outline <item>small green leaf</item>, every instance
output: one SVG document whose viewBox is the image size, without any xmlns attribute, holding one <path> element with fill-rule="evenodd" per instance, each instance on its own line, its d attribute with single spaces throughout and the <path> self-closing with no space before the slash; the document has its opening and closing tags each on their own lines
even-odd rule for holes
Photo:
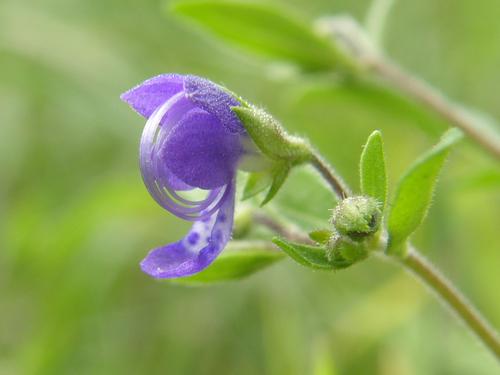
<svg viewBox="0 0 500 375">
<path fill-rule="evenodd" d="M 232 280 L 238 280 L 249 276 L 267 267 L 280 260 L 285 256 L 282 253 L 269 249 L 267 244 L 260 244 L 260 242 L 253 243 L 241 241 L 233 241 L 228 246 L 214 262 L 214 263 L 204 270 L 195 275 L 171 280 L 172 282 L 192 285 L 231 281 Z"/>
<path fill-rule="evenodd" d="M 247 179 L 247 181 L 243 190 L 242 201 L 248 199 L 263 191 L 271 185 L 273 181 L 273 177 L 269 170 L 262 172 L 258 172 L 250 173 Z"/>
<path fill-rule="evenodd" d="M 281 124 L 264 110 L 254 107 L 241 107 L 232 108 L 242 122 L 249 135 L 262 153 L 271 159 L 278 160 L 285 160 L 294 164 L 298 164 L 310 159 L 311 155 L 310 147 L 303 139 L 288 135 Z"/>
<path fill-rule="evenodd" d="M 409 169 L 399 182 L 388 219 L 389 243 L 388 252 L 399 255 L 404 255 L 405 250 L 403 244 L 421 223 L 425 217 L 431 203 L 433 191 L 440 171 L 452 145 L 462 138 L 462 133 L 456 129 L 451 129 L 444 134 L 439 143 L 419 158 Z"/>
<path fill-rule="evenodd" d="M 338 269 L 348 267 L 352 263 L 344 259 L 330 259 L 325 248 L 294 243 L 276 237 L 271 240 L 293 259 L 300 264 L 310 268 L 328 270 Z"/>
<path fill-rule="evenodd" d="M 308 24 L 283 9 L 262 3 L 204 0 L 175 2 L 173 8 L 175 12 L 191 19 L 212 32 L 223 40 L 252 52 L 269 57 L 294 63 L 307 70 L 331 69 L 336 66 L 341 56 L 333 44 L 325 37 L 317 35 Z"/>
<path fill-rule="evenodd" d="M 273 174 L 273 178 L 271 186 L 268 191 L 266 196 L 262 202 L 261 201 L 261 206 L 263 206 L 271 200 L 277 193 L 283 185 L 290 171 L 290 166 L 286 163 L 280 163 L 275 166 Z"/>
<path fill-rule="evenodd" d="M 361 155 L 360 166 L 360 183 L 362 194 L 375 198 L 381 205 L 380 207 L 383 212 L 385 206 L 387 191 L 387 179 L 383 145 L 382 136 L 379 131 L 374 131 L 369 137 Z"/>
<path fill-rule="evenodd" d="M 311 231 L 308 235 L 312 240 L 320 244 L 324 245 L 328 243 L 332 237 L 334 233 L 330 230 L 326 229 L 319 229 L 317 230 Z"/>
</svg>

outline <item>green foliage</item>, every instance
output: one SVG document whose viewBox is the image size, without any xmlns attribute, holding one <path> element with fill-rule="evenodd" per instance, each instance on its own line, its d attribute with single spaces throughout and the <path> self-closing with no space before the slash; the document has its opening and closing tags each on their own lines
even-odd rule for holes
<svg viewBox="0 0 500 375">
<path fill-rule="evenodd" d="M 307 267 L 315 269 L 326 270 L 342 269 L 351 265 L 351 262 L 343 258 L 330 254 L 328 250 L 324 247 L 320 247 L 300 244 L 291 242 L 281 238 L 273 238 L 273 242 L 298 263 Z"/>
<path fill-rule="evenodd" d="M 260 172 L 254 172 L 249 174 L 242 194 L 242 200 L 248 199 L 256 195 L 261 192 L 267 188 L 269 188 L 273 180 L 272 176 L 270 171 L 266 171 Z"/>
<path fill-rule="evenodd" d="M 431 203 L 434 189 L 441 169 L 452 145 L 462 138 L 462 133 L 456 129 L 452 129 L 445 133 L 439 143 L 419 158 L 408 170 L 399 183 L 392 204 L 388 219 L 389 243 L 389 247 L 388 251 L 395 254 L 404 255 L 405 249 L 403 245 L 406 240 L 416 229 L 424 219 Z"/>
<path fill-rule="evenodd" d="M 285 161 L 291 164 L 298 164 L 308 160 L 312 156 L 308 145 L 303 139 L 289 135 L 280 123 L 265 111 L 255 107 L 233 107 L 233 110 L 239 118 L 252 139 L 262 153 L 271 159 L 279 161 Z"/>
<path fill-rule="evenodd" d="M 258 243 L 248 243 L 235 241 L 231 243 L 211 265 L 200 273 L 187 277 L 176 279 L 172 279 L 170 282 L 194 285 L 208 284 L 238 280 L 245 278 L 267 267 L 284 258 L 284 254 Z"/>
<path fill-rule="evenodd" d="M 265 111 L 255 107 L 245 107 L 233 107 L 233 111 L 237 114 L 254 143 L 263 154 L 273 161 L 271 166 L 267 171 L 251 174 L 244 189 L 243 196 L 244 199 L 251 197 L 264 190 L 269 186 L 268 192 L 261 205 L 268 203 L 277 193 L 280 189 L 285 181 L 292 167 L 305 162 L 311 158 L 311 151 L 309 145 L 301 138 L 289 135 L 284 129 L 281 124 Z"/>
<path fill-rule="evenodd" d="M 361 155 L 360 166 L 360 184 L 362 194 L 375 198 L 381 205 L 381 209 L 383 213 L 385 205 L 387 193 L 387 178 L 383 145 L 382 136 L 379 131 L 374 131 L 369 137 Z"/>
<path fill-rule="evenodd" d="M 290 171 L 291 167 L 288 162 L 275 162 L 269 169 L 262 172 L 255 172 L 250 174 L 243 190 L 242 200 L 248 199 L 267 189 L 268 189 L 265 197 L 261 202 L 261 207 L 274 198 L 283 185 Z"/>
<path fill-rule="evenodd" d="M 264 199 L 261 203 L 261 207 L 262 206 L 269 202 L 278 192 L 283 185 L 290 171 L 291 165 L 286 162 L 279 162 L 275 164 L 275 165 L 272 171 L 272 182 L 270 187 Z"/>
<path fill-rule="evenodd" d="M 309 232 L 309 238 L 316 242 L 323 245 L 327 244 L 333 236 L 333 232 L 331 230 L 325 229 L 320 229 Z"/>
<path fill-rule="evenodd" d="M 339 54 L 331 42 L 315 34 L 307 23 L 294 16 L 286 9 L 261 3 L 242 2 L 232 1 L 195 0 L 174 3 L 173 8 L 175 12 L 189 18 L 203 26 L 222 39 L 250 51 L 269 57 L 294 63 L 307 70 L 330 69 L 338 64 Z"/>
<path fill-rule="evenodd" d="M 347 238 L 339 239 L 335 249 L 337 258 L 341 257 L 343 259 L 349 263 L 349 265 L 353 264 L 364 259 L 369 255 L 364 242 L 353 241 Z"/>
<path fill-rule="evenodd" d="M 306 135 L 352 184 L 358 180 L 359 147 L 374 128 L 383 130 L 389 175 L 396 175 L 429 138 L 445 130 L 443 121 L 426 113 L 421 106 L 403 98 L 390 98 L 380 90 L 330 84 L 331 75 L 309 75 L 282 82 L 275 73 L 245 60 L 249 56 L 214 52 L 214 45 L 168 14 L 161 15 L 159 0 L 146 0 L 140 3 L 109 0 L 62 1 L 40 0 L 36 1 L 0 0 L 1 40 L 0 63 L 0 289 L 0 373 L 49 375 L 82 374 L 139 374 L 298 375 L 311 372 L 317 337 L 326 339 L 325 357 L 334 362 L 338 374 L 371 374 L 375 370 L 423 374 L 486 375 L 498 372 L 498 362 L 471 336 L 460 331 L 454 319 L 445 319 L 440 305 L 431 303 L 420 284 L 394 267 L 371 259 L 347 272 L 311 272 L 284 261 L 239 283 L 230 281 L 205 288 L 187 288 L 171 283 L 158 283 L 141 273 L 138 264 L 150 248 L 179 239 L 191 225 L 166 213 L 148 196 L 137 169 L 137 148 L 144 121 L 117 99 L 118 93 L 159 72 L 196 73 L 229 86 L 275 113 L 290 130 Z M 498 0 L 455 0 L 443 16 L 443 2 L 423 0 L 395 6 L 385 33 L 391 56 L 435 83 L 449 94 L 500 117 L 498 101 L 500 42 L 500 25 L 497 14 Z M 466 144 L 456 156 L 463 162 L 449 163 L 442 188 L 447 203 L 439 203 L 419 233 L 427 248 L 446 267 L 448 257 L 461 272 L 454 273 L 457 283 L 475 289 L 491 317 L 500 317 L 498 232 L 499 214 L 498 164 Z M 336 201 L 309 167 L 295 168 L 268 207 L 306 230 L 323 228 Z M 347 12 L 362 20 L 366 11 L 366 0 L 293 0 L 293 4 L 302 15 Z M 288 95 L 313 80 L 326 89 L 308 98 L 308 108 L 287 102 Z M 474 185 L 475 190 L 456 189 L 481 171 L 491 171 L 490 186 Z M 282 0 L 264 0 L 269 4 L 288 4 Z"/>
</svg>

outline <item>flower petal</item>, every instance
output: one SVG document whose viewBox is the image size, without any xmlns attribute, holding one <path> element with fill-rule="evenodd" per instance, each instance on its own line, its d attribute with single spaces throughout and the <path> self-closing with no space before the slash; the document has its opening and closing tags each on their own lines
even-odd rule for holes
<svg viewBox="0 0 500 375">
<path fill-rule="evenodd" d="M 149 117 L 144 128 L 141 139 L 140 154 L 141 171 L 145 182 L 152 181 L 156 179 L 160 179 L 173 190 L 190 190 L 192 187 L 184 183 L 169 170 L 164 163 L 160 164 L 156 169 L 152 167 L 158 157 L 157 152 L 157 143 L 158 139 L 165 139 L 174 125 L 181 119 L 185 112 L 194 108 L 192 104 L 186 99 L 181 92 L 172 96 L 156 109 Z M 152 175 L 157 172 L 157 177 Z"/>
<path fill-rule="evenodd" d="M 231 109 L 231 107 L 241 105 L 239 101 L 219 86 L 208 80 L 196 76 L 188 75 L 184 79 L 184 90 L 188 98 L 196 105 L 202 109 L 212 114 L 219 119 L 220 123 L 231 133 L 244 133 L 245 129 L 237 116 Z"/>
<path fill-rule="evenodd" d="M 141 269 L 146 273 L 155 278 L 173 278 L 191 275 L 201 271 L 213 262 L 217 256 L 227 244 L 231 237 L 233 222 L 235 194 L 235 184 L 233 180 L 230 186 L 228 186 L 229 192 L 226 199 L 218 211 L 211 216 L 204 220 L 195 222 L 187 235 L 180 241 L 152 250 L 141 263 Z"/>
<path fill-rule="evenodd" d="M 186 184 L 203 189 L 213 189 L 228 184 L 231 180 L 242 152 L 242 148 L 239 134 L 230 133 L 225 130 L 215 116 L 199 109 L 194 109 L 184 116 L 172 130 L 161 146 L 161 157 L 168 169 Z"/>
<path fill-rule="evenodd" d="M 183 86 L 184 76 L 176 74 L 162 74 L 147 80 L 135 87 L 122 94 L 121 99 L 127 103 L 137 112 L 148 119 L 154 111 L 171 97 L 183 90 Z"/>
</svg>

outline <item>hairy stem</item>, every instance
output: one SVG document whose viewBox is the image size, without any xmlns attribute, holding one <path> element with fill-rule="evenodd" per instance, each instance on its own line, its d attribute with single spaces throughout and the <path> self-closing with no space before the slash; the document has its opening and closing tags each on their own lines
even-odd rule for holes
<svg viewBox="0 0 500 375">
<path fill-rule="evenodd" d="M 494 329 L 454 286 L 450 281 L 446 278 L 421 255 L 413 248 L 411 248 L 406 258 L 402 259 L 401 262 L 406 268 L 410 270 L 422 280 L 424 284 L 437 294 L 439 298 L 447 304 L 453 312 L 455 312 L 465 323 L 495 355 L 500 360 L 500 338 Z"/>
<path fill-rule="evenodd" d="M 290 225 L 286 225 L 279 222 L 269 215 L 261 211 L 253 212 L 253 220 L 260 225 L 267 228 L 271 231 L 293 242 L 297 242 L 311 244 L 313 243 L 308 236 L 302 233 L 294 228 Z"/>
<path fill-rule="evenodd" d="M 351 195 L 350 189 L 347 186 L 330 165 L 315 149 L 312 153 L 312 158 L 310 162 L 313 167 L 321 174 L 325 181 L 329 184 L 332 189 L 341 200 Z"/>
<path fill-rule="evenodd" d="M 472 139 L 483 148 L 488 151 L 499 160 L 500 158 L 500 134 L 488 123 L 478 116 L 474 115 L 460 106 L 453 103 L 446 98 L 429 85 L 405 71 L 394 63 L 382 57 L 371 60 L 369 66 L 374 73 L 390 83 L 406 94 L 423 104 L 437 113 L 451 124 L 461 129 Z"/>
<path fill-rule="evenodd" d="M 453 312 L 464 321 L 467 327 L 478 336 L 481 341 L 493 352 L 497 359 L 500 359 L 500 339 L 495 330 L 476 309 L 472 306 L 458 289 L 433 266 L 424 257 L 420 255 L 416 249 L 410 246 L 410 250 L 404 259 L 399 259 L 399 262 L 408 270 L 409 270 L 419 277 L 422 282 L 437 295 L 438 299 L 446 303 Z M 255 222 L 269 229 L 279 235 L 291 241 L 310 244 L 311 240 L 305 235 L 290 225 L 285 225 L 264 213 L 256 211 L 253 215 Z M 373 251 L 381 250 L 378 248 Z"/>
</svg>

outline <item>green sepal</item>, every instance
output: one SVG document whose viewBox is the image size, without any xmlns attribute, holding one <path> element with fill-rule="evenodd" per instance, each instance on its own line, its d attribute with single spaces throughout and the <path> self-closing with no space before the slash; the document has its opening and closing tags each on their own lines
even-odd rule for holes
<svg viewBox="0 0 500 375">
<path fill-rule="evenodd" d="M 189 285 L 199 285 L 223 282 L 242 279 L 247 277 L 267 267 L 284 258 L 283 253 L 271 250 L 267 248 L 259 247 L 259 244 L 255 245 L 241 241 L 233 241 L 228 246 L 208 268 L 194 275 L 170 280 L 172 282 Z"/>
<path fill-rule="evenodd" d="M 286 161 L 293 165 L 296 165 L 310 160 L 311 156 L 311 150 L 309 144 L 301 138 L 289 135 L 284 129 L 281 124 L 265 111 L 255 107 L 248 107 L 240 106 L 231 108 L 237 115 L 255 144 L 262 153 L 271 159 L 281 161 Z"/>
<path fill-rule="evenodd" d="M 404 256 L 406 252 L 407 246 L 404 246 L 408 238 L 418 227 L 424 219 L 431 204 L 433 192 L 440 172 L 451 147 L 462 138 L 462 132 L 457 129 L 451 129 L 445 133 L 439 142 L 431 149 L 422 155 L 408 170 L 402 178 L 397 187 L 388 218 L 388 226 L 389 240 L 388 253 L 400 256 Z"/>
<path fill-rule="evenodd" d="M 368 252 L 367 252 L 365 244 L 359 242 L 348 240 L 340 240 L 337 244 L 335 250 L 344 258 L 351 263 L 355 263 L 364 259 L 368 256 Z"/>
<path fill-rule="evenodd" d="M 324 245 L 328 244 L 334 233 L 330 230 L 326 229 L 317 229 L 319 230 L 315 230 L 308 233 L 309 238 L 317 243 Z"/>
<path fill-rule="evenodd" d="M 298 263 L 309 268 L 325 270 L 332 270 L 345 268 L 351 265 L 353 263 L 337 255 L 333 257 L 326 248 L 322 247 L 299 244 L 290 242 L 281 238 L 275 237 L 272 241 L 293 259 Z"/>
<path fill-rule="evenodd" d="M 260 205 L 263 206 L 271 200 L 277 193 L 283 185 L 289 173 L 291 168 L 288 163 L 277 163 L 273 169 L 272 174 L 272 182 L 270 187 L 264 199 Z"/>
<path fill-rule="evenodd" d="M 273 177 L 270 170 L 265 170 L 267 171 L 259 172 L 249 173 L 242 195 L 242 200 L 248 199 L 254 196 L 268 188 L 269 188 L 273 181 Z"/>
<path fill-rule="evenodd" d="M 242 200 L 248 199 L 267 189 L 268 189 L 265 197 L 260 204 L 262 206 L 269 202 L 277 193 L 283 185 L 290 172 L 291 167 L 289 163 L 285 162 L 275 162 L 271 168 L 261 172 L 250 173 L 243 191 Z"/>
<path fill-rule="evenodd" d="M 381 205 L 381 210 L 383 213 L 385 205 L 387 192 L 387 177 L 382 136 L 380 131 L 374 131 L 369 137 L 361 155 L 360 166 L 360 185 L 362 194 L 375 198 Z"/>
</svg>

